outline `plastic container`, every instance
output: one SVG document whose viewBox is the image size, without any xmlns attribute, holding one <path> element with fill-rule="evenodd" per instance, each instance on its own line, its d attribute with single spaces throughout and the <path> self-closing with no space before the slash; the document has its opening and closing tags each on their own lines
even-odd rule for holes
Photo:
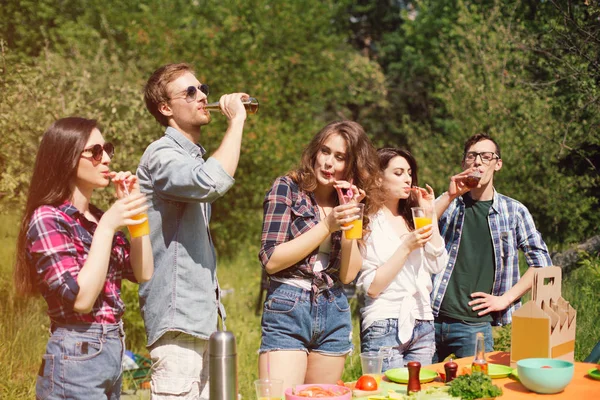
<svg viewBox="0 0 600 400">
<path fill-rule="evenodd" d="M 351 400 L 352 396 L 352 390 L 346 387 L 332 384 L 305 384 L 303 385 L 297 385 L 295 388 L 295 393 L 297 393 L 304 389 L 317 386 L 323 389 L 332 391 L 340 393 L 340 395 L 331 397 L 319 397 L 319 400 Z M 285 400 L 306 400 L 310 398 L 292 393 L 292 388 L 287 388 L 285 391 Z"/>
</svg>

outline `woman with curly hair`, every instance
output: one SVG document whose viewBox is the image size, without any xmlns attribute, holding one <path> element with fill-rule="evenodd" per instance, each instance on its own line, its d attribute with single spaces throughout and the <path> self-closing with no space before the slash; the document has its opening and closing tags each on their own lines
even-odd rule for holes
<svg viewBox="0 0 600 400">
<path fill-rule="evenodd" d="M 259 365 L 260 377 L 278 378 L 284 380 L 284 388 L 303 383 L 334 383 L 341 378 L 346 355 L 352 350 L 352 331 L 350 307 L 342 286 L 353 281 L 363 264 L 357 239 L 346 239 L 342 232 L 352 228 L 352 224 L 360 215 L 358 205 L 370 191 L 378 194 L 379 174 L 376 152 L 360 124 L 349 120 L 329 123 L 311 141 L 303 152 L 300 167 L 284 176 L 277 178 L 265 197 L 263 227 L 259 258 L 270 279 L 270 284 L 263 310 Z M 367 205 L 363 218 L 363 227 L 368 227 L 368 217 L 372 211 Z"/>
</svg>

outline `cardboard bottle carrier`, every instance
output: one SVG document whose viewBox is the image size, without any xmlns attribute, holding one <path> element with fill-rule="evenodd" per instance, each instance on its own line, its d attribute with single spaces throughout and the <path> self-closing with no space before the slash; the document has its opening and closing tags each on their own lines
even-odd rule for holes
<svg viewBox="0 0 600 400">
<path fill-rule="evenodd" d="M 533 298 L 512 314 L 511 347 L 511 367 L 516 367 L 516 361 L 527 358 L 553 358 L 574 362 L 574 354 L 576 327 L 576 312 L 573 308 L 561 295 L 561 284 L 562 268 L 555 266 L 542 268 L 536 268 L 531 293 Z"/>
</svg>

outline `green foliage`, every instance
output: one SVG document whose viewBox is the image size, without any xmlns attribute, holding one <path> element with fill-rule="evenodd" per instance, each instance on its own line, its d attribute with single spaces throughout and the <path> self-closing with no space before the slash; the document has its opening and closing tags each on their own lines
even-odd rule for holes
<svg viewBox="0 0 600 400">
<path fill-rule="evenodd" d="M 0 325 L 0 399 L 30 399 L 35 397 L 34 382 L 48 336 L 49 322 L 45 312 L 46 305 L 42 298 L 28 299 L 15 296 L 12 282 L 15 242 L 19 224 L 17 216 L 0 214 L 0 314 L 2 318 Z"/>
<path fill-rule="evenodd" d="M 563 298 L 569 302 L 577 312 L 577 326 L 575 346 L 575 359 L 580 360 L 585 359 L 590 353 L 595 344 L 600 340 L 599 332 L 597 327 L 598 315 L 600 315 L 600 305 L 598 301 L 598 293 L 600 293 L 600 259 L 597 257 L 590 257 L 582 261 L 580 267 L 572 272 L 567 276 L 563 278 L 562 294 Z"/>
<path fill-rule="evenodd" d="M 149 0 L 143 3 L 87 1 L 76 18 L 52 18 L 62 10 L 57 7 L 39 23 L 53 25 L 46 47 L 28 50 L 35 57 L 22 62 L 20 43 L 35 41 L 37 33 L 20 32 L 18 40 L 11 36 L 3 58 L 5 73 L 0 76 L 0 84 L 4 97 L 0 102 L 0 129 L 6 133 L 0 140 L 0 208 L 19 209 L 26 195 L 29 176 L 39 137 L 55 118 L 76 114 L 98 119 L 104 128 L 103 135 L 118 146 L 111 168 L 134 170 L 145 147 L 163 133 L 145 109 L 140 89 L 152 71 L 163 63 L 185 61 L 195 66 L 198 79 L 209 84 L 216 98 L 223 93 L 245 91 L 258 98 L 261 104 L 260 113 L 247 118 L 241 159 L 236 175 L 236 184 L 224 198 L 216 202 L 211 226 L 219 253 L 232 254 L 245 243 L 257 243 L 261 225 L 263 196 L 276 176 L 286 173 L 298 162 L 302 148 L 319 129 L 332 119 L 368 117 L 373 108 L 385 106 L 385 80 L 379 65 L 355 53 L 344 41 L 346 32 L 343 24 L 332 24 L 343 8 L 344 2 L 329 1 L 316 3 L 309 1 L 286 2 L 225 0 L 207 7 L 204 1 L 189 2 Z M 227 120 L 215 114 L 212 124 L 203 129 L 201 141 L 210 154 L 220 144 Z M 108 206 L 113 192 L 109 190 L 98 195 L 98 205 Z M 6 9 L 18 19 L 18 6 Z M 67 2 L 77 8 L 80 2 Z"/>
<path fill-rule="evenodd" d="M 530 210 L 547 241 L 559 243 L 581 240 L 598 231 L 599 215 L 594 211 L 600 197 L 599 152 L 600 97 L 598 93 L 598 6 L 577 5 L 568 10 L 561 2 L 549 2 L 534 8 L 531 3 L 511 1 L 423 0 L 410 2 L 417 10 L 416 14 L 398 8 L 394 2 L 383 6 L 389 15 L 400 15 L 392 25 L 372 26 L 369 33 L 376 41 L 374 58 L 383 66 L 388 84 L 388 99 L 399 112 L 390 115 L 388 136 L 382 136 L 387 145 L 407 144 L 419 160 L 421 181 L 431 184 L 440 193 L 447 188 L 448 178 L 461 170 L 462 145 L 469 136 L 481 132 L 489 133 L 500 142 L 504 164 L 495 181 L 498 190 L 523 202 Z M 357 1 L 353 14 L 360 22 L 382 12 L 366 5 L 380 4 L 375 0 L 369 2 Z"/>
</svg>

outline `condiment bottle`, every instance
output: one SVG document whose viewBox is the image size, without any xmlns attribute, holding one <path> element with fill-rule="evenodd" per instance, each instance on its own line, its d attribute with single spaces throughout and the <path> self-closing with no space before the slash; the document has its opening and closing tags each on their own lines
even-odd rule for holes
<svg viewBox="0 0 600 400">
<path fill-rule="evenodd" d="M 484 335 L 481 331 L 476 334 L 475 352 L 475 356 L 472 365 L 472 372 L 479 372 L 488 375 L 488 364 L 485 357 L 485 344 Z"/>
<path fill-rule="evenodd" d="M 420 379 L 420 375 L 421 363 L 417 361 L 412 361 L 407 363 L 407 365 L 409 376 L 407 388 L 407 395 L 412 393 L 421 391 Z"/>
<path fill-rule="evenodd" d="M 457 373 L 458 365 L 459 364 L 455 363 L 451 358 L 450 361 L 444 364 L 445 374 L 445 382 L 447 383 L 451 381 L 455 378 L 456 378 Z"/>
</svg>

